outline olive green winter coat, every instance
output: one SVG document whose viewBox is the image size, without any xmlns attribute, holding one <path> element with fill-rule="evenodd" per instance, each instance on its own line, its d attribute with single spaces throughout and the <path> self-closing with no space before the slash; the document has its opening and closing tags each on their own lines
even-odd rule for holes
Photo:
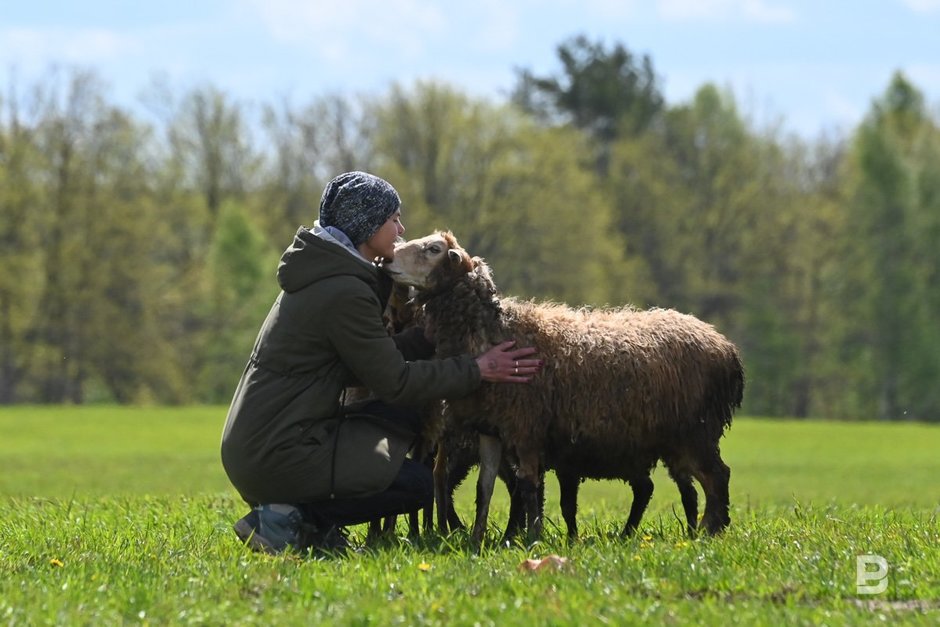
<svg viewBox="0 0 940 627">
<path fill-rule="evenodd" d="M 416 407 L 432 399 L 464 397 L 479 385 L 480 373 L 474 359 L 468 355 L 445 359 L 408 361 L 420 357 L 429 357 L 433 349 L 417 328 L 393 338 L 388 335 L 382 317 L 390 288 L 387 278 L 374 266 L 330 238 L 323 239 L 302 227 L 283 255 L 277 272 L 281 291 L 262 326 L 228 412 L 221 445 L 222 463 L 233 485 L 248 503 L 304 503 L 335 497 L 368 496 L 389 487 L 416 435 L 406 427 L 372 420 L 339 417 L 341 391 L 347 386 L 362 385 L 388 404 Z"/>
</svg>

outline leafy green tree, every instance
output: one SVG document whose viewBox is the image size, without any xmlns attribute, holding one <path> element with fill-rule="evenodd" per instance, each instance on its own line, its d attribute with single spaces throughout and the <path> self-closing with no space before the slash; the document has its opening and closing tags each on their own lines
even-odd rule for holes
<svg viewBox="0 0 940 627">
<path fill-rule="evenodd" d="M 149 187 L 151 179 L 144 150 L 149 135 L 124 112 L 107 104 L 103 88 L 93 74 L 74 70 L 62 84 L 54 75 L 38 92 L 34 131 L 35 168 L 29 179 L 43 182 L 31 208 L 41 221 L 42 240 L 38 244 L 38 293 L 28 338 L 26 394 L 37 402 L 78 402 L 101 399 L 129 402 L 151 397 L 151 388 L 162 399 L 172 398 L 179 386 L 169 383 L 176 376 L 175 361 L 160 332 L 154 304 L 162 296 L 152 289 L 159 285 L 160 267 L 154 263 L 156 207 Z"/>
<path fill-rule="evenodd" d="M 223 207 L 231 201 L 261 215 L 268 211 L 254 191 L 259 187 L 262 161 L 255 149 L 243 106 L 211 86 L 192 89 L 177 100 L 166 85 L 155 84 L 149 101 L 160 122 L 158 139 L 151 150 L 160 157 L 152 177 L 155 200 L 162 212 L 154 234 L 163 245 L 155 254 L 154 263 L 162 269 L 161 284 L 165 293 L 158 306 L 160 334 L 175 351 L 179 372 L 187 373 L 176 399 L 199 397 L 200 376 L 207 357 L 193 347 L 208 346 L 207 336 L 218 331 L 218 319 L 203 302 L 210 271 L 210 256 Z"/>
<path fill-rule="evenodd" d="M 483 101 L 474 101 L 452 87 L 435 83 L 417 83 L 411 91 L 395 84 L 386 97 L 371 102 L 370 116 L 374 121 L 375 166 L 379 174 L 384 175 L 396 186 L 403 198 L 403 222 L 410 231 L 425 234 L 436 228 L 450 228 L 470 247 L 479 249 L 488 227 L 493 221 L 493 190 L 486 182 L 487 174 L 511 145 L 512 117 L 501 117 L 502 112 Z"/>
<path fill-rule="evenodd" d="M 169 85 L 157 81 L 151 87 L 146 99 L 163 129 L 162 142 L 154 147 L 164 164 L 161 186 L 200 194 L 208 218 L 205 227 L 197 232 L 202 238 L 198 248 L 203 247 L 211 235 L 212 227 L 224 200 L 242 200 L 247 191 L 257 185 L 261 160 L 255 148 L 243 105 L 230 99 L 225 93 L 210 85 L 192 89 L 177 100 Z"/>
<path fill-rule="evenodd" d="M 636 302 L 647 286 L 642 269 L 624 257 L 624 242 L 612 225 L 610 203 L 595 175 L 583 166 L 590 154 L 590 148 L 581 136 L 570 129 L 548 129 L 530 128 L 520 130 L 514 138 L 514 150 L 503 157 L 500 168 L 494 168 L 492 217 L 497 218 L 487 227 L 486 238 L 493 244 L 481 248 L 494 269 L 498 282 L 506 293 L 559 301 L 571 304 L 618 305 Z"/>
<path fill-rule="evenodd" d="M 230 103 L 222 92 L 212 87 L 193 91 L 183 100 L 180 112 L 179 125 L 171 129 L 171 141 L 186 161 L 187 169 L 194 178 L 195 186 L 203 193 L 210 215 L 217 216 L 222 202 L 227 198 L 238 198 L 242 196 L 246 186 L 252 185 L 256 161 L 240 106 L 236 103 Z"/>
<path fill-rule="evenodd" d="M 771 132 L 759 136 L 741 117 L 732 97 L 707 84 L 700 89 L 690 103 L 672 107 L 663 115 L 663 123 L 638 136 L 622 138 L 613 146 L 609 179 L 616 209 L 614 223 L 626 242 L 626 252 L 645 270 L 653 285 L 644 304 L 671 307 L 696 314 L 715 325 L 740 345 L 751 376 L 748 388 L 748 410 L 768 414 L 808 414 L 814 361 L 819 352 L 820 314 L 816 307 L 818 275 L 833 252 L 820 238 L 832 235 L 831 210 L 820 213 L 814 197 L 820 185 L 802 165 L 806 156 L 784 146 Z"/>
<path fill-rule="evenodd" d="M 795 142 L 765 154 L 765 169 L 771 169 L 760 207 L 760 218 L 747 236 L 748 252 L 742 284 L 742 302 L 740 339 L 748 367 L 749 377 L 747 410 L 760 414 L 803 417 L 825 415 L 833 416 L 830 402 L 839 397 L 844 386 L 844 369 L 830 358 L 835 331 L 847 312 L 835 294 L 834 284 L 840 281 L 844 222 L 844 145 L 841 141 L 822 138 L 812 144 Z"/>
<path fill-rule="evenodd" d="M 517 83 L 511 99 L 525 111 L 543 120 L 568 122 L 606 144 L 621 136 L 637 134 L 647 128 L 664 108 L 664 101 L 650 57 L 645 55 L 638 62 L 627 48 L 618 42 L 610 51 L 601 42 L 593 43 L 582 34 L 558 45 L 557 54 L 562 66 L 560 74 L 541 77 L 535 75 L 529 70 L 517 70 Z"/>
<path fill-rule="evenodd" d="M 93 199 L 97 194 L 97 174 L 84 146 L 95 139 L 95 131 L 107 114 L 101 85 L 92 74 L 75 71 L 68 78 L 61 94 L 62 84 L 54 79 L 45 84 L 46 90 L 37 95 L 36 147 L 43 161 L 36 175 L 44 182 L 41 211 L 45 233 L 40 264 L 42 288 L 29 336 L 32 342 L 31 365 L 40 398 L 47 402 L 82 402 L 85 382 L 89 375 L 88 349 L 92 341 L 90 320 L 84 307 L 93 297 L 91 268 L 94 262 L 95 250 L 87 245 L 93 222 Z"/>
<path fill-rule="evenodd" d="M 938 124 L 928 116 L 923 95 L 900 74 L 896 74 L 882 98 L 874 103 L 872 111 L 856 133 L 853 156 L 856 177 L 852 195 L 853 218 L 849 235 L 859 248 L 848 260 L 862 314 L 853 332 L 845 340 L 854 343 L 853 359 L 870 368 L 870 379 L 858 382 L 871 392 L 862 396 L 873 414 L 885 419 L 935 416 L 940 408 L 940 395 L 931 391 L 940 372 L 940 351 L 936 350 L 937 299 L 935 294 L 937 254 L 935 237 L 938 233 L 937 165 L 930 160 L 937 155 Z"/>
<path fill-rule="evenodd" d="M 590 153 L 583 136 L 570 130 L 541 128 L 507 108 L 472 100 L 451 88 L 436 84 L 419 84 L 410 92 L 395 86 L 389 98 L 376 104 L 373 117 L 376 121 L 376 164 L 402 193 L 407 237 L 423 235 L 436 228 L 452 230 L 468 250 L 489 260 L 505 293 L 580 302 L 622 302 L 625 267 L 621 264 L 620 239 L 610 226 L 610 214 L 603 193 L 585 164 L 590 161 Z"/>
<path fill-rule="evenodd" d="M 41 288 L 43 213 L 37 209 L 41 204 L 37 173 L 41 167 L 35 144 L 34 131 L 21 116 L 18 92 L 12 86 L 7 99 L 0 99 L 0 118 L 7 121 L 0 129 L 0 404 L 16 403 L 22 395 L 20 389 L 27 372 L 27 364 L 31 355 L 32 345 L 27 335 L 31 328 Z"/>
<path fill-rule="evenodd" d="M 264 150 L 256 150 L 245 109 L 211 86 L 191 91 L 178 100 L 166 92 L 153 127 L 110 103 L 95 74 L 79 70 L 51 74 L 29 90 L 11 89 L 0 98 L 0 402 L 226 402 L 276 290 L 273 276 L 278 256 L 299 224 L 312 223 L 323 184 L 339 171 L 365 168 L 389 179 L 401 192 L 408 238 L 451 228 L 468 250 L 489 260 L 503 293 L 572 303 L 658 305 L 692 312 L 715 325 L 741 346 L 748 374 L 746 412 L 768 415 L 934 419 L 940 416 L 940 246 L 940 125 L 919 90 L 898 73 L 852 137 L 803 142 L 749 126 L 730 95 L 705 84 L 688 103 L 665 107 L 648 58 L 640 66 L 621 46 L 610 50 L 580 37 L 559 47 L 563 71 L 552 77 L 521 76 L 516 106 L 471 98 L 445 83 L 419 83 L 362 101 L 332 95 L 295 108 L 287 103 L 263 109 Z"/>
<path fill-rule="evenodd" d="M 369 125 L 357 104 L 342 96 L 328 96 L 315 100 L 307 106 L 297 109 L 284 100 L 276 106 L 265 106 L 263 124 L 273 153 L 269 158 L 259 193 L 259 219 L 272 242 L 280 247 L 286 246 L 298 226 L 311 224 L 316 219 L 320 195 L 326 182 L 341 172 L 370 168 L 372 144 L 368 137 Z"/>
<path fill-rule="evenodd" d="M 94 379 L 102 385 L 110 398 L 122 402 L 178 402 L 192 398 L 188 392 L 187 373 L 180 368 L 179 354 L 187 349 L 183 346 L 174 346 L 164 332 L 164 301 L 173 290 L 166 288 L 169 271 L 162 259 L 165 242 L 160 238 L 162 214 L 152 189 L 153 177 L 144 147 L 149 143 L 150 132 L 120 111 L 112 109 L 98 127 L 94 142 L 87 143 L 86 150 L 97 174 L 98 192 L 93 200 L 95 217 L 90 224 L 87 244 L 94 252 L 94 260 L 88 269 L 91 299 L 83 306 L 90 313 L 92 342 L 88 350 Z"/>
<path fill-rule="evenodd" d="M 278 289 L 274 278 L 278 253 L 269 247 L 261 230 L 250 222 L 243 207 L 233 203 L 224 203 L 219 218 L 208 253 L 208 263 L 204 277 L 205 287 L 197 298 L 206 326 L 199 345 L 196 391 L 198 398 L 211 402 L 225 402 L 230 400 L 234 387 L 250 353 L 258 329 Z"/>
<path fill-rule="evenodd" d="M 659 304 L 682 307 L 715 322 L 728 319 L 740 302 L 739 288 L 746 243 L 743 236 L 754 226 L 759 207 L 767 201 L 760 196 L 769 172 L 761 171 L 760 149 L 738 114 L 732 98 L 707 85 L 698 91 L 691 103 L 668 110 L 663 126 L 637 139 L 625 138 L 614 149 L 611 171 L 611 184 L 617 210 L 614 219 L 629 248 L 642 256 L 655 282 Z"/>
</svg>

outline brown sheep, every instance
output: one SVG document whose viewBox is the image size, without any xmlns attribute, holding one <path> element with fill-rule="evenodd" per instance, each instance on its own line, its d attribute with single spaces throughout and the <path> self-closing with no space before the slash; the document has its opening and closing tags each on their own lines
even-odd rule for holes
<svg viewBox="0 0 940 627">
<path fill-rule="evenodd" d="M 546 367 L 527 385 L 482 385 L 473 395 L 447 401 L 448 421 L 490 435 L 480 437 L 481 468 L 472 541 L 478 546 L 483 537 L 496 468 L 505 453 L 515 466 L 519 490 L 524 502 L 530 540 L 540 536 L 542 522 L 538 496 L 545 467 L 559 469 L 560 476 L 636 478 L 662 460 L 681 489 L 691 476 L 701 484 L 707 501 L 701 525 L 712 535 L 720 532 L 730 523 L 728 487 L 730 470 L 721 459 L 718 443 L 743 397 L 744 372 L 735 346 L 708 324 L 672 310 L 574 309 L 564 305 L 500 298 L 487 265 L 461 248 L 452 234 L 440 232 L 396 246 L 395 260 L 384 267 L 398 283 L 416 288 L 428 322 L 434 327 L 439 358 L 464 353 L 479 354 L 498 342 L 515 338 L 521 346 L 535 346 Z"/>
</svg>

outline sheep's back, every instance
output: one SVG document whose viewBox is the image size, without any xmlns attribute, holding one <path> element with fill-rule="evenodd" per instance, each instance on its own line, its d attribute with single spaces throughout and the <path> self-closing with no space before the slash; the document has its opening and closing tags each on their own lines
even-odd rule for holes
<svg viewBox="0 0 940 627">
<path fill-rule="evenodd" d="M 665 309 L 640 310 L 628 309 L 576 309 L 561 305 L 506 299 L 502 301 L 502 337 L 493 337 L 492 342 L 515 337 L 519 346 L 534 346 L 546 364 L 528 385 L 485 384 L 464 406 L 476 421 L 490 422 L 505 437 L 546 437 L 550 429 L 553 439 L 576 441 L 586 438 L 599 443 L 616 443 L 636 453 L 634 442 L 643 442 L 646 447 L 704 431 L 716 439 L 730 422 L 733 408 L 740 404 L 740 364 L 735 347 L 711 326 L 694 317 Z"/>
</svg>

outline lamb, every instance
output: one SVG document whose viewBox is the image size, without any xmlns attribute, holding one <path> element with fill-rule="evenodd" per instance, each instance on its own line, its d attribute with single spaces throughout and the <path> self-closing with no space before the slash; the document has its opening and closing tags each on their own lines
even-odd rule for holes
<svg viewBox="0 0 940 627">
<path fill-rule="evenodd" d="M 542 524 L 539 496 L 544 469 L 553 467 L 564 481 L 574 477 L 643 478 L 661 459 L 681 488 L 684 507 L 697 510 L 697 504 L 687 502 L 693 476 L 705 492 L 706 504 L 701 526 L 710 534 L 718 534 L 730 524 L 728 486 L 731 472 L 720 456 L 719 442 L 743 398 L 744 373 L 736 347 L 711 326 L 694 317 L 665 309 L 574 309 L 564 305 L 499 297 L 490 269 L 482 259 L 468 255 L 450 232 L 440 232 L 396 246 L 395 260 L 384 267 L 397 283 L 416 288 L 427 320 L 435 329 L 438 357 L 467 353 L 478 354 L 506 338 L 537 348 L 546 365 L 529 385 L 483 385 L 467 398 L 447 399 L 446 412 L 449 424 L 487 434 L 481 437 L 477 511 L 471 538 L 476 547 L 482 542 L 497 466 L 505 454 L 516 468 L 517 486 L 524 503 L 529 539 L 539 538 Z M 636 498 L 644 508 L 649 496 Z M 697 512 L 688 522 L 696 527 Z"/>
<path fill-rule="evenodd" d="M 653 463 L 643 464 L 628 457 L 618 459 L 609 455 L 606 470 L 597 457 L 582 449 L 576 452 L 590 455 L 585 460 L 569 459 L 556 461 L 553 465 L 559 484 L 560 502 L 569 540 L 578 538 L 577 517 L 578 486 L 583 479 L 622 479 L 630 485 L 634 496 L 628 519 L 621 533 L 625 537 L 635 533 L 653 493 L 654 487 L 650 475 Z M 480 461 L 479 446 L 480 435 L 452 427 L 440 429 L 436 462 L 439 466 L 435 478 L 439 529 L 443 532 L 464 528 L 453 506 L 453 493 L 469 473 L 470 469 Z M 515 489 L 517 479 L 504 458 L 497 473 L 510 492 L 510 509 L 507 526 L 502 542 L 510 542 L 525 526 L 525 515 Z M 697 494 L 689 476 L 672 476 L 679 489 L 689 534 L 695 535 L 697 515 Z M 543 504 L 543 493 L 540 489 L 538 504 Z"/>
</svg>

